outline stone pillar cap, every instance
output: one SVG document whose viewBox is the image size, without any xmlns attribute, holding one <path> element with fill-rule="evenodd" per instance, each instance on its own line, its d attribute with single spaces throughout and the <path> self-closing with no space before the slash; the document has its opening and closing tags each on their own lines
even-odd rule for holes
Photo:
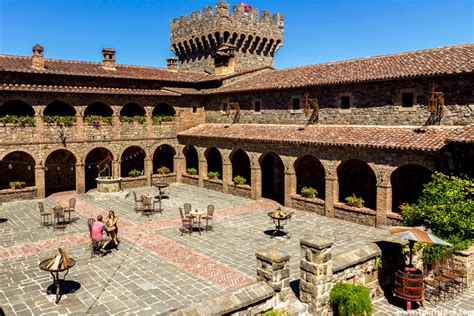
<svg viewBox="0 0 474 316">
<path fill-rule="evenodd" d="M 334 243 L 332 241 L 318 236 L 313 235 L 311 236 L 304 236 L 302 240 L 301 238 L 300 245 L 305 245 L 320 250 L 331 247 Z"/>
<path fill-rule="evenodd" d="M 264 261 L 277 263 L 280 262 L 286 261 L 290 259 L 290 255 L 286 255 L 284 254 L 280 251 L 273 248 L 266 248 L 268 249 L 263 249 L 256 252 L 256 257 Z"/>
</svg>

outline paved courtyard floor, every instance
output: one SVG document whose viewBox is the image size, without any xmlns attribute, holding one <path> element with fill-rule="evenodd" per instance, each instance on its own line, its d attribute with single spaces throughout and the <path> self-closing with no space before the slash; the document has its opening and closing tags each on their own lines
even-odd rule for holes
<svg viewBox="0 0 474 316">
<path fill-rule="evenodd" d="M 278 248 L 291 255 L 290 267 L 292 280 L 299 279 L 299 241 L 305 235 L 317 235 L 333 240 L 333 254 L 339 254 L 384 237 L 384 231 L 334 219 L 329 219 L 312 213 L 297 211 L 294 217 L 285 227 L 290 233 L 291 239 L 278 238 L 269 239 L 274 226 L 266 214 L 276 206 L 275 202 L 263 199 L 256 201 L 176 183 L 167 189 L 168 198 L 163 201 L 164 212 L 147 217 L 133 211 L 133 195 L 110 198 L 91 194 L 78 195 L 68 192 L 53 195 L 43 201 L 48 211 L 55 205 L 66 205 L 70 197 L 75 196 L 77 200 L 73 223 L 62 230 L 40 227 L 38 200 L 6 203 L 0 207 L 0 217 L 8 220 L 0 223 L 0 306 L 6 315 L 71 314 L 77 315 L 92 314 L 165 314 L 169 311 L 211 298 L 255 280 L 256 276 L 255 251 L 270 247 Z M 110 208 L 119 216 L 119 230 L 120 246 L 105 256 L 90 258 L 87 218 L 105 215 Z M 68 273 L 66 287 L 74 292 L 64 294 L 58 305 L 54 304 L 52 295 L 46 295 L 46 289 L 52 282 L 51 275 L 38 268 L 39 261 L 54 256 L 59 246 L 64 249 L 78 262 Z M 210 203 L 217 207 L 212 231 L 181 236 L 178 208 L 188 201 L 194 209 L 204 210 Z M 450 310 L 474 311 L 474 291 L 468 291 L 454 301 L 439 304 L 435 307 L 428 304 L 417 311 Z M 404 312 L 402 308 L 391 305 L 383 298 L 374 303 L 376 315 L 391 315 Z M 139 194 L 157 194 L 157 188 L 140 188 L 135 190 Z"/>
</svg>

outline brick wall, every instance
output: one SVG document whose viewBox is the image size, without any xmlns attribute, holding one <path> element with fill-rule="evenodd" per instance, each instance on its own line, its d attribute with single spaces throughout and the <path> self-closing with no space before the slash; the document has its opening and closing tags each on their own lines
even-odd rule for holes
<svg viewBox="0 0 474 316">
<path fill-rule="evenodd" d="M 37 198 L 37 188 L 35 187 L 25 187 L 27 188 L 19 189 L 8 189 L 0 190 L 0 204 L 3 203 L 10 202 L 18 200 L 28 200 Z"/>
</svg>

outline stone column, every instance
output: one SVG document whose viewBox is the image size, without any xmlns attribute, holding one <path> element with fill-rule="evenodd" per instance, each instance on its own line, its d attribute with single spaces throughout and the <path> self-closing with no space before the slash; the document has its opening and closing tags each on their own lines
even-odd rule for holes
<svg viewBox="0 0 474 316">
<path fill-rule="evenodd" d="M 335 161 L 324 162 L 325 172 L 325 212 L 325 216 L 332 218 L 334 217 L 334 203 L 338 201 L 339 197 L 339 189 L 337 173 L 337 166 L 339 162 Z"/>
<path fill-rule="evenodd" d="M 121 124 L 119 114 L 118 115 L 119 108 L 118 106 L 114 106 L 112 107 L 113 109 L 112 119 L 113 133 L 113 139 L 120 139 L 121 137 Z"/>
<path fill-rule="evenodd" d="M 144 172 L 146 176 L 146 185 L 148 186 L 152 186 L 153 182 L 153 162 L 152 158 L 148 157 L 145 157 L 144 160 Z"/>
<path fill-rule="evenodd" d="M 292 168 L 293 170 L 289 170 L 285 172 L 284 179 L 285 183 L 284 186 L 285 190 L 284 195 L 284 205 L 287 207 L 291 207 L 292 205 L 291 195 L 296 193 L 296 172 L 295 174 L 294 168 Z"/>
<path fill-rule="evenodd" d="M 207 178 L 207 170 L 208 168 L 206 159 L 199 159 L 199 187 L 204 187 L 204 179 Z"/>
<path fill-rule="evenodd" d="M 35 109 L 34 120 L 35 118 L 35 126 L 36 142 L 40 143 L 44 141 L 44 125 L 42 113 L 44 109 L 44 106 L 37 106 L 39 107 L 34 107 Z"/>
<path fill-rule="evenodd" d="M 314 315 L 329 315 L 331 308 L 329 298 L 330 291 L 332 287 L 333 268 L 331 256 L 331 249 L 333 242 L 316 236 L 305 236 L 300 243 L 301 247 L 300 278 L 300 295 L 301 301 L 309 305 L 309 312 Z"/>
<path fill-rule="evenodd" d="M 113 160 L 112 163 L 112 177 L 120 177 L 121 175 L 121 160 Z"/>
<path fill-rule="evenodd" d="M 253 199 L 257 199 L 261 198 L 261 170 L 259 166 L 257 167 L 251 167 L 251 198 Z"/>
<path fill-rule="evenodd" d="M 153 136 L 153 125 L 152 114 L 153 108 L 146 107 L 145 110 L 146 110 L 145 117 L 146 121 L 145 122 L 146 127 L 145 136 L 147 138 L 152 138 Z"/>
<path fill-rule="evenodd" d="M 228 191 L 229 182 L 230 184 L 233 180 L 232 179 L 232 163 L 231 165 L 230 161 L 226 161 L 224 162 L 223 163 L 223 173 L 222 177 L 223 183 L 223 191 L 226 192 Z"/>
<path fill-rule="evenodd" d="M 176 182 L 178 183 L 182 183 L 182 175 L 185 171 L 184 169 L 185 165 L 185 161 L 183 156 L 179 154 L 176 154 L 174 157 L 174 171 L 176 174 Z"/>
<path fill-rule="evenodd" d="M 84 126 L 84 122 L 83 109 L 77 109 L 75 116 L 76 124 L 77 141 L 83 141 L 85 138 Z"/>
<path fill-rule="evenodd" d="M 289 295 L 291 291 L 289 284 L 290 280 L 290 270 L 289 266 L 290 262 L 290 256 L 284 254 L 277 250 L 269 248 L 256 252 L 257 264 L 257 280 L 267 282 L 272 287 L 275 292 L 273 306 L 279 305 L 288 302 Z"/>
<path fill-rule="evenodd" d="M 35 165 L 35 185 L 37 188 L 37 198 L 41 199 L 46 197 L 45 196 L 45 171 L 44 167 L 40 161 L 40 163 Z"/>
<path fill-rule="evenodd" d="M 376 210 L 376 227 L 381 227 L 387 225 L 387 212 L 391 211 L 392 203 L 392 188 L 390 183 L 380 183 L 377 185 Z"/>
<path fill-rule="evenodd" d="M 76 170 L 76 193 L 81 194 L 85 193 L 85 168 L 84 163 L 80 162 L 77 162 L 75 166 Z"/>
</svg>

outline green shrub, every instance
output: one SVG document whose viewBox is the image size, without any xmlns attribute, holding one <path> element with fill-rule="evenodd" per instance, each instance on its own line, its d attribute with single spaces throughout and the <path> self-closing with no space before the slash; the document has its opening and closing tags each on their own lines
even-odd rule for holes
<svg viewBox="0 0 474 316">
<path fill-rule="evenodd" d="M 220 175 L 219 172 L 215 172 L 212 171 L 208 172 L 208 178 L 211 179 L 218 179 Z"/>
<path fill-rule="evenodd" d="M 271 310 L 266 312 L 262 315 L 265 316 L 286 316 L 290 315 L 286 312 L 275 310 Z"/>
<path fill-rule="evenodd" d="M 161 166 L 161 167 L 157 169 L 158 174 L 168 174 L 170 173 L 170 169 L 169 168 L 165 166 Z"/>
<path fill-rule="evenodd" d="M 187 174 L 190 175 L 197 175 L 198 171 L 196 168 L 187 168 L 186 171 Z"/>
<path fill-rule="evenodd" d="M 236 184 L 243 185 L 247 182 L 247 179 L 239 175 L 237 175 L 237 176 L 233 178 L 233 179 Z"/>
<path fill-rule="evenodd" d="M 311 187 L 306 187 L 306 186 L 302 188 L 300 192 L 303 197 L 312 198 L 313 198 L 318 194 L 317 190 Z"/>
<path fill-rule="evenodd" d="M 21 181 L 11 181 L 9 184 L 10 188 L 19 189 L 24 188 L 22 187 L 26 186 L 26 183 Z"/>
<path fill-rule="evenodd" d="M 359 315 L 363 315 L 365 314 L 370 315 L 372 312 L 372 305 L 368 288 L 364 285 L 358 285 L 343 283 L 337 283 L 332 289 L 330 293 L 330 301 L 338 311 L 341 316 Z"/>
<path fill-rule="evenodd" d="M 85 122 L 89 124 L 92 124 L 95 128 L 99 128 L 104 124 L 111 125 L 112 123 L 112 117 L 104 117 L 97 115 L 90 115 L 85 117 Z"/>
<path fill-rule="evenodd" d="M 129 170 L 128 176 L 131 177 L 137 177 L 141 175 L 142 173 L 141 171 L 134 169 L 130 171 Z"/>
<path fill-rule="evenodd" d="M 6 115 L 1 117 L 0 118 L 0 123 L 4 125 L 5 127 L 7 123 L 12 123 L 15 127 L 17 126 L 22 127 L 31 126 L 35 126 L 35 118 L 31 116 L 20 116 L 10 115 Z"/>
<path fill-rule="evenodd" d="M 365 202 L 362 197 L 357 197 L 353 192 L 352 196 L 346 197 L 345 199 L 346 203 L 348 206 L 359 207 L 363 207 L 363 206 Z"/>
<path fill-rule="evenodd" d="M 138 123 L 142 124 L 146 122 L 146 118 L 143 116 L 132 116 L 134 117 L 126 116 L 120 116 L 120 121 L 123 122 L 130 123 L 134 122 L 138 122 Z"/>
<path fill-rule="evenodd" d="M 55 125 L 73 126 L 75 122 L 75 117 L 73 116 L 50 116 L 44 115 L 43 118 L 43 122 L 47 123 L 48 125 L 57 124 Z"/>
<path fill-rule="evenodd" d="M 175 120 L 175 116 L 165 116 L 159 115 L 161 116 L 153 116 L 152 119 L 153 123 L 156 124 L 161 124 L 161 122 L 167 122 Z"/>
</svg>

